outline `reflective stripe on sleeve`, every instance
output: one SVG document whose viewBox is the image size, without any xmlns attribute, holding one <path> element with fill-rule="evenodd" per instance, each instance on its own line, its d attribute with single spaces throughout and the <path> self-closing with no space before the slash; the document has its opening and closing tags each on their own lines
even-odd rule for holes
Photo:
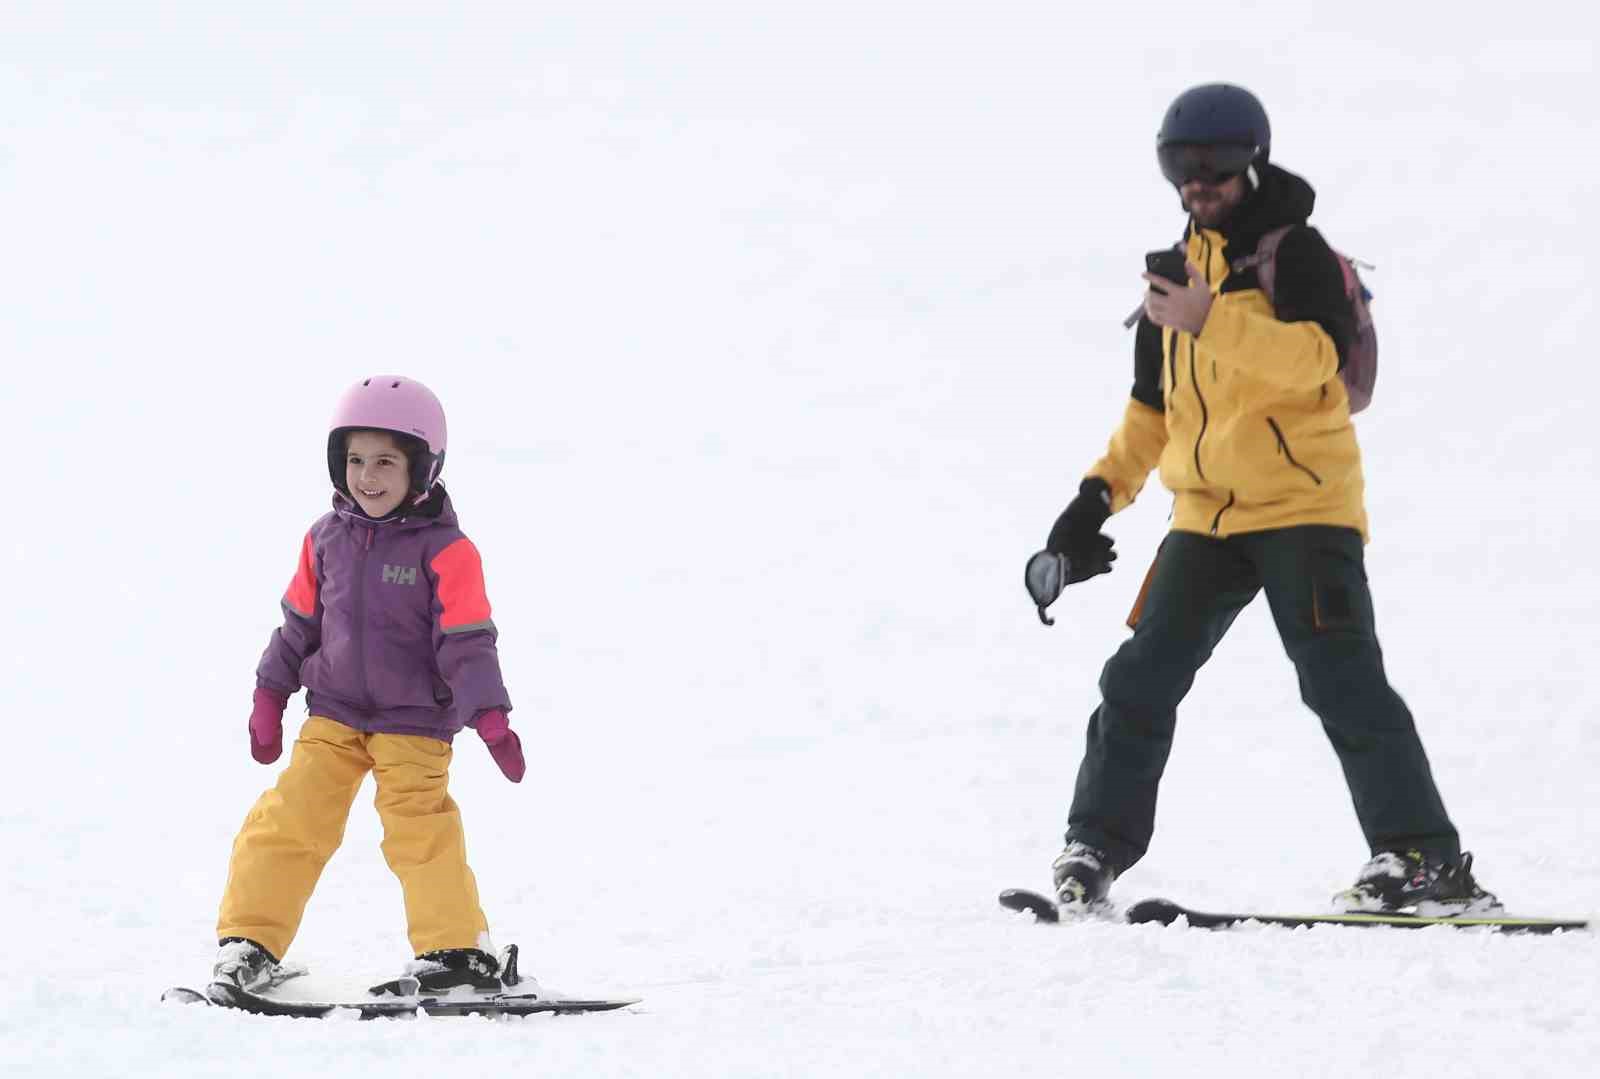
<svg viewBox="0 0 1600 1079">
<path fill-rule="evenodd" d="M 484 630 L 494 631 L 495 627 L 491 619 L 480 622 L 444 628 L 442 632 L 448 636 Z"/>
</svg>

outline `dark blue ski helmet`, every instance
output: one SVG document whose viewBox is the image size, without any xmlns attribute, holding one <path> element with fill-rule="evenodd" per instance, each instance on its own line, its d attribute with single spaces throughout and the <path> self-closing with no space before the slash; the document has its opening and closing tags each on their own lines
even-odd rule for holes
<svg viewBox="0 0 1600 1079">
<path fill-rule="evenodd" d="M 1270 127 L 1266 113 L 1258 99 L 1245 88 L 1223 83 L 1199 85 L 1183 92 L 1169 105 L 1157 136 L 1157 155 L 1164 176 L 1176 187 L 1195 179 L 1216 182 L 1267 163 L 1270 151 Z"/>
</svg>

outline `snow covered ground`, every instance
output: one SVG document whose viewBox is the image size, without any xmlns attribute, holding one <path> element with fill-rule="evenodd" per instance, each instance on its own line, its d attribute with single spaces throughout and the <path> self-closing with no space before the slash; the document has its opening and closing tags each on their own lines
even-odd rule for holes
<svg viewBox="0 0 1600 1079">
<path fill-rule="evenodd" d="M 1159 488 L 1114 522 L 1120 571 L 1068 593 L 1050 631 L 1035 620 L 1019 572 L 1121 415 L 1132 369 L 1120 318 L 1139 298 L 1140 253 L 1175 239 L 1182 215 L 1155 168 L 1151 139 L 1169 98 L 1192 83 L 1227 77 L 1257 90 L 1275 122 L 1274 158 L 1320 188 L 1318 221 L 1338 246 L 1371 262 L 1384 359 L 1377 404 L 1359 420 L 1375 531 L 1368 558 L 1391 675 L 1415 711 L 1445 797 L 1487 884 L 1522 913 L 1594 914 L 1600 906 L 1600 743 L 1590 693 L 1597 627 L 1593 331 L 1595 15 L 1569 5 L 1147 4 L 620 4 L 593 1 L 516 6 L 97 4 L 7 5 L 0 13 L 0 322 L 10 494 L 6 707 L 1 1042 L 11 1076 L 313 1075 L 389 1071 L 614 1076 L 1581 1074 L 1600 1048 L 1600 938 L 1515 939 L 1464 933 L 1029 927 L 997 908 L 999 888 L 1048 882 L 1098 674 L 1166 522 Z M 251 763 L 244 730 L 252 676 L 305 527 L 326 505 L 322 428 L 336 393 L 359 376 L 392 370 L 421 377 L 443 396 L 453 432 L 446 478 L 485 561 L 530 775 L 511 787 L 471 736 L 459 742 L 453 785 L 494 929 L 549 986 L 644 997 L 635 1010 L 581 1018 L 314 1025 L 155 1005 L 162 987 L 204 977 L 230 838 L 272 770 Z M 1259 604 L 1242 617 L 1185 705 L 1153 850 L 1117 887 L 1205 906 L 1319 907 L 1366 857 L 1337 768 Z M 407 959 L 400 904 L 364 794 L 291 955 L 325 972 L 385 976 Z"/>
</svg>

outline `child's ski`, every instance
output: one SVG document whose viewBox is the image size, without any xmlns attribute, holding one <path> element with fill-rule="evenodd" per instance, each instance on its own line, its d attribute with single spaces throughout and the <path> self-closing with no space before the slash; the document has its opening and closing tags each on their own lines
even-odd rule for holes
<svg viewBox="0 0 1600 1079">
<path fill-rule="evenodd" d="M 618 1009 L 640 1002 L 636 999 L 595 1000 L 549 999 L 528 994 L 503 994 L 408 997 L 375 997 L 365 1000 L 335 1001 L 309 1001 L 285 1000 L 241 989 L 228 983 L 218 982 L 207 986 L 203 993 L 183 988 L 168 990 L 162 997 L 166 1002 L 203 1003 L 235 1009 L 258 1015 L 303 1018 L 325 1018 L 339 1014 L 355 1013 L 362 1019 L 412 1016 L 422 1012 L 431 1016 L 573 1014 Z"/>
<path fill-rule="evenodd" d="M 279 964 L 274 968 L 270 977 L 261 988 L 270 989 L 307 974 L 309 968 L 299 963 L 286 962 Z M 205 992 L 186 987 L 179 986 L 167 989 L 162 993 L 161 1000 L 167 1003 L 210 1003 L 206 996 Z"/>
<path fill-rule="evenodd" d="M 346 1000 L 285 1000 L 272 995 L 271 990 L 289 980 L 307 973 L 307 968 L 298 964 L 280 964 L 266 985 L 247 991 L 230 982 L 214 981 L 201 990 L 184 987 L 169 988 L 162 995 L 162 1002 L 213 1005 L 263 1015 L 321 1019 L 339 1013 L 358 1013 L 362 1019 L 427 1014 L 432 1016 L 566 1014 L 611 1010 L 638 1003 L 638 999 L 552 999 L 542 995 L 532 983 L 518 976 L 516 945 L 507 946 L 501 957 L 501 990 L 485 992 L 464 988 L 424 991 L 417 977 L 409 975 L 372 987 L 366 998 Z"/>
</svg>

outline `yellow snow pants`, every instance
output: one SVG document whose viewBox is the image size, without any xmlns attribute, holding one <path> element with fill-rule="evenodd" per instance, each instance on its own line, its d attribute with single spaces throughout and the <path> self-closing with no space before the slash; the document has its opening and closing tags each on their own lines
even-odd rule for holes
<svg viewBox="0 0 1600 1079">
<path fill-rule="evenodd" d="M 451 745 L 431 737 L 362 732 L 322 716 L 307 719 L 275 787 L 262 794 L 250 811 L 234 844 L 218 924 L 218 936 L 252 939 L 281 960 L 297 933 L 306 905 L 324 867 L 341 842 L 352 803 L 368 770 L 375 773 L 377 789 L 375 803 L 383 828 L 382 853 L 402 887 L 411 946 L 416 954 L 443 948 L 485 947 L 487 928 L 474 877 L 466 862 L 464 834 L 457 805 L 447 792 Z"/>
</svg>

